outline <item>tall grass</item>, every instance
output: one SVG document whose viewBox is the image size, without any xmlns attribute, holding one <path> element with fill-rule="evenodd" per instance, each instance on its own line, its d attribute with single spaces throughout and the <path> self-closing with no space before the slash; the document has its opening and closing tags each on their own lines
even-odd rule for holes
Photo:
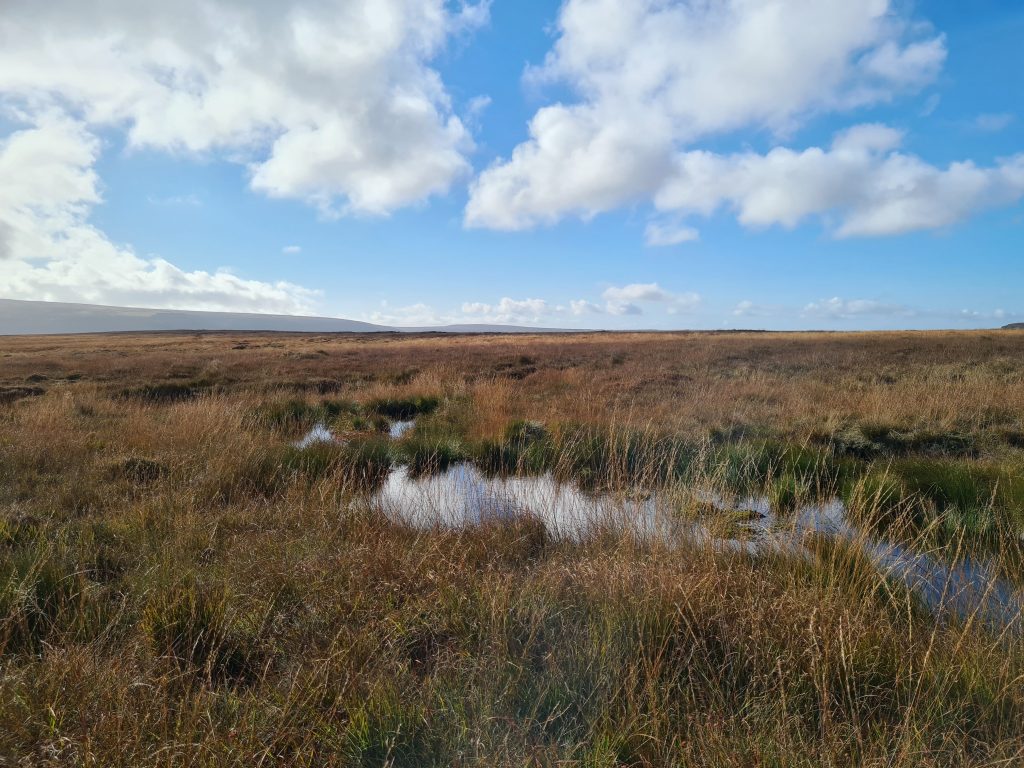
<svg viewBox="0 0 1024 768">
<path fill-rule="evenodd" d="M 162 375 L 102 368 L 93 358 L 18 347 L 16 376 L 45 373 L 46 394 L 0 406 L 0 764 L 114 766 L 225 765 L 446 766 L 1013 765 L 1024 757 L 1024 658 L 1018 630 L 968 613 L 936 613 L 877 557 L 876 542 L 892 541 L 938 561 L 977 558 L 991 565 L 991 575 L 1024 584 L 1017 483 L 1022 457 L 1002 437 L 1024 410 L 995 346 L 972 368 L 978 345 L 924 339 L 933 363 L 908 362 L 906 382 L 892 384 L 887 366 L 861 339 L 793 339 L 794 348 L 763 351 L 764 339 L 698 338 L 684 351 L 680 336 L 566 340 L 367 342 L 293 339 L 265 350 L 254 344 L 216 369 L 219 386 L 190 399 L 119 396 L 123 389 L 160 385 Z M 504 476 L 542 474 L 614 497 L 682 499 L 769 497 L 780 526 L 796 526 L 801 506 L 843 495 L 860 530 L 850 537 L 797 533 L 770 547 L 752 520 L 696 503 L 677 514 L 729 517 L 716 536 L 664 540 L 606 520 L 561 538 L 544 527 L 544 498 L 532 513 L 475 526 L 418 528 L 392 519 L 375 503 L 375 489 L 398 462 L 425 473 L 464 459 Z M 852 423 L 919 425 L 913 429 L 971 435 L 972 450 L 867 434 L 881 449 L 838 449 L 832 437 Z M 197 380 L 239 340 L 204 336 L 173 352 L 186 382 Z M 417 427 L 398 442 L 353 425 L 355 417 L 403 418 L 415 402 Z M 335 423 L 342 442 L 297 450 L 293 433 L 322 420 Z M 65 382 L 69 366 L 110 380 Z M 142 372 L 159 339 L 136 343 Z M 308 379 L 342 384 L 299 391 L 289 383 Z M 743 547 L 723 540 L 741 526 L 751 532 Z M 891 352 L 906 340 L 876 339 Z M 819 397 L 833 377 L 839 393 Z"/>
</svg>

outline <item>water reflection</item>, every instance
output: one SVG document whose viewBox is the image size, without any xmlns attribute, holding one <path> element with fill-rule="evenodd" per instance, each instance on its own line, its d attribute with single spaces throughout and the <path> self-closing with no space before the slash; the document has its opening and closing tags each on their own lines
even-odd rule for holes
<svg viewBox="0 0 1024 768">
<path fill-rule="evenodd" d="M 598 527 L 629 532 L 642 539 L 655 537 L 671 544 L 685 540 L 755 554 L 781 552 L 802 556 L 812 556 L 805 543 L 808 534 L 823 534 L 862 548 L 883 574 L 911 588 L 936 615 L 954 615 L 964 619 L 974 616 L 989 625 L 1019 627 L 1024 600 L 1010 584 L 997 577 L 989 564 L 967 557 L 952 563 L 871 534 L 852 522 L 841 500 L 805 507 L 783 518 L 776 517 L 765 498 L 746 498 L 734 504 L 717 495 L 705 494 L 698 499 L 708 514 L 693 517 L 680 513 L 686 502 L 668 492 L 639 495 L 588 494 L 570 484 L 560 483 L 549 475 L 537 477 L 488 477 L 471 465 L 461 464 L 439 474 L 412 477 L 405 468 L 395 469 L 370 501 L 391 518 L 422 527 L 444 526 L 458 527 L 528 514 L 542 521 L 554 537 L 578 538 Z"/>
<path fill-rule="evenodd" d="M 415 420 L 405 420 L 403 421 L 397 421 L 392 423 L 389 429 L 389 436 L 393 439 L 400 439 L 416 425 Z"/>
<path fill-rule="evenodd" d="M 458 464 L 441 473 L 414 477 L 403 467 L 394 470 L 384 485 L 372 498 L 373 504 L 394 519 L 424 527 L 442 526 L 459 527 L 499 519 L 510 519 L 527 514 L 542 520 L 553 536 L 576 539 L 597 525 L 630 531 L 642 537 L 654 535 L 670 538 L 678 536 L 682 531 L 691 532 L 692 525 L 686 524 L 654 496 L 641 499 L 586 494 L 572 485 L 557 482 L 551 476 L 531 477 L 488 477 L 470 464 Z"/>
<path fill-rule="evenodd" d="M 329 429 L 324 424 L 318 424 L 305 436 L 294 444 L 294 448 L 305 449 L 318 445 L 336 443 L 337 439 Z"/>
<path fill-rule="evenodd" d="M 319 444 L 341 442 L 325 424 L 321 423 L 314 426 L 304 437 L 292 444 L 299 449 L 306 449 Z M 400 439 L 416 426 L 414 420 L 392 422 L 388 429 L 390 439 Z"/>
</svg>

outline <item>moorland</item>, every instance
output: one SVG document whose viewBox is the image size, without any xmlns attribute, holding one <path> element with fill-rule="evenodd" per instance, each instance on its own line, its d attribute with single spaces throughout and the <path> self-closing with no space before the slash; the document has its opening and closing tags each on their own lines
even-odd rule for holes
<svg viewBox="0 0 1024 768">
<path fill-rule="evenodd" d="M 1024 332 L 994 331 L 842 334 L 706 333 L 467 335 L 188 333 L 0 337 L 0 766 L 1009 766 L 1024 763 L 1024 651 L 1020 604 L 1024 568 Z M 427 489 L 407 503 L 388 503 L 395 488 Z M 491 500 L 433 499 L 430 490 L 465 496 L 467 487 Z M 581 518 L 565 524 L 567 499 Z"/>
</svg>

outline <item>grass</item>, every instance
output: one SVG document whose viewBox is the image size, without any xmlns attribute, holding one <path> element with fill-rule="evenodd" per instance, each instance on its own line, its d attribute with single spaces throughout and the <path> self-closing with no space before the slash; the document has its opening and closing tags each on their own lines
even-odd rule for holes
<svg viewBox="0 0 1024 768">
<path fill-rule="evenodd" d="M 876 565 L 871 543 L 887 538 L 938 561 L 979 558 L 1010 583 L 1024 584 L 1022 450 L 1011 438 L 1024 429 L 1024 337 L 992 334 L 740 335 L 595 334 L 566 337 L 382 337 L 204 334 L 0 340 L 0 387 L 21 388 L 30 377 L 42 393 L 0 403 L 0 765 L 583 766 L 1012 766 L 1024 757 L 1024 656 L 1018 635 L 966 617 L 935 618 L 911 589 Z M 519 517 L 456 528 L 417 528 L 389 518 L 374 494 L 396 464 L 427 474 L 463 461 L 515 481 L 540 474 L 615 498 L 695 499 L 688 514 L 714 535 L 675 542 L 632 534 L 607 520 L 570 537 L 557 537 L 543 524 L 548 499 Z M 745 510 L 748 496 L 766 499 L 783 527 L 794 523 L 802 507 L 842 496 L 860 530 L 848 539 L 808 532 L 794 548 L 759 548 L 760 516 Z M 340 439 L 298 450 L 295 438 L 322 422 Z M 390 422 L 414 418 L 417 426 L 396 441 L 381 432 Z M 726 500 L 718 510 L 701 493 Z"/>
<path fill-rule="evenodd" d="M 426 415 L 435 412 L 440 404 L 440 399 L 434 396 L 417 395 L 405 397 L 375 398 L 369 401 L 366 406 L 367 410 L 396 421 L 409 420 L 421 415 Z"/>
</svg>

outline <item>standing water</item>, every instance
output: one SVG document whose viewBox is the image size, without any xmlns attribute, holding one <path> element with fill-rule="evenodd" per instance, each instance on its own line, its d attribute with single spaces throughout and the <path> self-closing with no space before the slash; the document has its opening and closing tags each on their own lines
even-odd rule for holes
<svg viewBox="0 0 1024 768">
<path fill-rule="evenodd" d="M 459 527 L 529 515 L 542 521 L 554 537 L 577 539 L 598 527 L 626 531 L 642 539 L 657 538 L 670 543 L 684 541 L 706 543 L 756 555 L 774 551 L 811 557 L 804 543 L 806 534 L 823 534 L 861 548 L 884 576 L 897 580 L 915 592 L 934 615 L 973 618 L 991 626 L 1020 629 L 1024 601 L 1018 590 L 997 575 L 989 564 L 965 557 L 952 564 L 872 534 L 852 522 L 841 500 L 805 507 L 784 519 L 774 515 L 766 498 L 751 498 L 733 506 L 720 497 L 706 493 L 703 500 L 720 513 L 743 509 L 744 523 L 734 527 L 734 535 L 716 538 L 705 525 L 679 513 L 679 499 L 663 492 L 640 495 L 589 494 L 572 485 L 558 482 L 549 475 L 534 477 L 488 477 L 471 464 L 460 464 L 442 473 L 414 478 L 403 466 L 392 471 L 384 485 L 371 497 L 371 503 L 391 518 L 421 527 Z"/>
<path fill-rule="evenodd" d="M 734 506 L 716 494 L 703 494 L 701 501 L 720 513 L 744 509 L 743 522 L 733 527 L 734 535 L 713 535 L 707 525 L 679 514 L 679 499 L 664 493 L 621 495 L 587 493 L 572 484 L 557 482 L 551 475 L 527 477 L 488 477 L 471 464 L 459 464 L 442 473 L 413 477 L 405 467 L 395 468 L 369 502 L 393 519 L 421 527 L 459 527 L 529 515 L 541 520 L 555 538 L 580 538 L 598 527 L 628 532 L 642 539 L 656 538 L 669 543 L 684 541 L 711 544 L 756 555 L 774 551 L 810 557 L 804 542 L 806 534 L 824 534 L 862 549 L 883 574 L 911 588 L 936 616 L 954 615 L 964 619 L 976 618 L 987 625 L 1020 630 L 1024 603 L 1020 591 L 996 575 L 991 565 L 966 556 L 952 564 L 865 531 L 849 518 L 845 505 L 839 500 L 804 507 L 784 519 L 774 515 L 766 498 L 749 498 Z M 319 424 L 294 446 L 300 449 L 339 441 L 324 424 Z M 398 440 L 416 425 L 412 420 L 392 423 L 388 435 Z"/>
</svg>

